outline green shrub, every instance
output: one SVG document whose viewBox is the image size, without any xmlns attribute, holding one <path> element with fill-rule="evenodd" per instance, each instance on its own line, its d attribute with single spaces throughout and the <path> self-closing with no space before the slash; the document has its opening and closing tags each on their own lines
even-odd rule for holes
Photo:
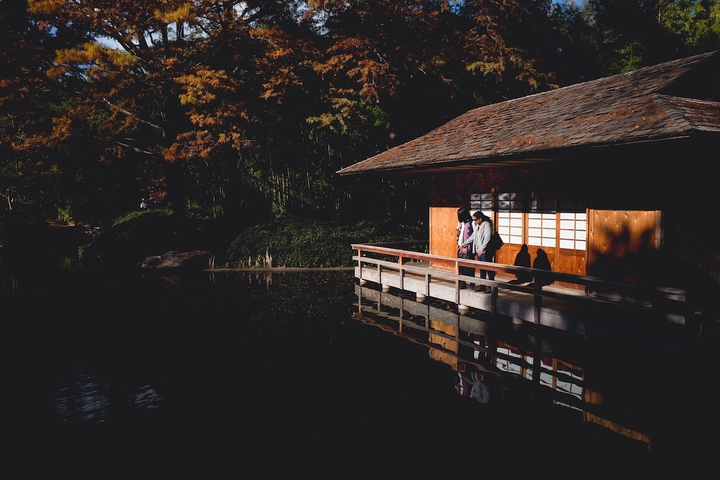
<svg viewBox="0 0 720 480">
<path fill-rule="evenodd" d="M 73 219 L 72 206 L 68 205 L 63 207 L 59 206 L 57 209 L 57 218 L 59 222 L 66 223 L 70 223 Z"/>
<path fill-rule="evenodd" d="M 392 227 L 387 223 L 369 222 L 365 221 L 350 225 L 329 221 L 307 220 L 294 217 L 283 217 L 268 223 L 248 228 L 231 243 L 225 255 L 216 262 L 216 266 L 226 265 L 232 268 L 242 268 L 250 266 L 263 266 L 267 254 L 272 257 L 272 266 L 301 267 L 340 267 L 353 265 L 351 244 L 356 243 L 382 242 L 426 239 L 427 233 L 423 231 L 422 226 L 398 226 Z"/>
<path fill-rule="evenodd" d="M 83 267 L 135 267 L 150 255 L 161 255 L 169 251 L 208 250 L 217 256 L 216 267 L 226 266 L 236 268 L 265 265 L 266 254 L 272 257 L 272 266 L 301 267 L 345 267 L 353 265 L 351 243 L 384 242 L 427 239 L 427 233 L 423 226 L 391 225 L 387 223 L 363 221 L 350 225 L 336 221 L 309 220 L 296 217 L 284 217 L 262 224 L 247 228 L 230 243 L 218 221 L 205 219 L 170 216 L 163 210 L 132 211 L 95 233 L 93 239 L 81 249 L 81 259 Z"/>
<path fill-rule="evenodd" d="M 112 224 L 103 228 L 94 237 L 90 243 L 81 249 L 81 259 L 84 266 L 94 267 L 99 266 L 133 266 L 139 264 L 147 257 L 153 255 L 161 255 L 169 251 L 214 250 L 222 244 L 222 236 L 217 231 L 217 222 L 195 218 L 185 218 L 169 215 L 163 210 L 153 210 L 133 211 L 119 218 Z"/>
</svg>

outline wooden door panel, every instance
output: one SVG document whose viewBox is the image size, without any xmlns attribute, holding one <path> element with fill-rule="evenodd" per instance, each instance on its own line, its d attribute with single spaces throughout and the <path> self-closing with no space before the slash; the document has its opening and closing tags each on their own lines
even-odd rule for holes
<svg viewBox="0 0 720 480">
<path fill-rule="evenodd" d="M 455 206 L 453 207 L 430 207 L 430 217 L 429 221 L 430 231 L 430 244 L 429 246 L 430 254 L 457 258 L 457 243 L 456 228 L 458 223 L 457 212 L 459 207 Z M 431 266 L 453 270 L 455 270 L 455 262 L 437 261 L 433 260 Z"/>
</svg>

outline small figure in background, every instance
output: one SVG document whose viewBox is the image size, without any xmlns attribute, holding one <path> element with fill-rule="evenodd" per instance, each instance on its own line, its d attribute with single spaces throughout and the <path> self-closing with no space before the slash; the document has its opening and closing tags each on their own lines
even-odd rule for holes
<svg viewBox="0 0 720 480">
<path fill-rule="evenodd" d="M 144 198 L 141 199 L 140 208 L 142 210 L 144 210 L 148 208 L 148 206 Z"/>
</svg>

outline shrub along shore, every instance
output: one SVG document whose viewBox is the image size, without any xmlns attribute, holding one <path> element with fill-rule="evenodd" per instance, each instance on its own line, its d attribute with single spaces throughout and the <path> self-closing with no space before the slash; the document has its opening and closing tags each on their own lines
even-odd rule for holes
<svg viewBox="0 0 720 480">
<path fill-rule="evenodd" d="M 152 211 L 134 212 L 94 231 L 89 242 L 79 247 L 79 256 L 83 267 L 133 267 L 139 265 L 147 258 L 173 251 L 184 252 L 202 250 L 212 253 L 214 269 L 233 269 L 284 268 L 288 269 L 347 268 L 353 265 L 351 244 L 355 243 L 427 240 L 427 231 L 424 224 L 405 225 L 379 221 L 362 221 L 351 223 L 335 220 L 316 220 L 290 216 L 281 217 L 241 229 L 238 233 L 229 233 L 215 220 L 169 217 L 164 211 Z"/>
</svg>

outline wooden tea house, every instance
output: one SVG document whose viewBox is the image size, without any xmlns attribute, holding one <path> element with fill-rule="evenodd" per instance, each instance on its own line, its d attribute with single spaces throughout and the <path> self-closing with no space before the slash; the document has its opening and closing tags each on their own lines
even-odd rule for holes
<svg viewBox="0 0 720 480">
<path fill-rule="evenodd" d="M 500 311 L 499 302 L 508 295 L 535 294 L 530 303 L 538 307 L 537 294 L 547 297 L 569 295 L 587 298 L 605 291 L 604 299 L 635 297 L 641 290 L 672 300 L 693 300 L 692 310 L 711 308 L 720 278 L 720 242 L 714 222 L 717 190 L 714 164 L 719 157 L 720 121 L 720 54 L 712 52 L 470 110 L 427 134 L 338 171 L 339 175 L 425 176 L 429 183 L 429 253 L 421 254 L 401 248 L 376 245 L 357 245 L 358 277 L 415 291 L 418 295 L 445 296 L 458 304 Z M 505 241 L 492 266 L 498 274 L 491 296 L 476 295 L 470 290 L 460 290 L 459 266 L 455 231 L 459 206 L 481 211 L 488 215 Z M 546 255 L 550 265 L 552 286 L 511 282 L 525 267 L 514 267 L 516 256 L 525 244 L 532 259 Z M 395 280 L 381 278 L 383 270 L 390 273 L 392 267 L 369 257 L 396 257 Z M 444 281 L 455 287 L 445 295 L 437 290 Z M 529 320 L 541 321 L 542 314 L 535 308 Z M 504 312 L 515 317 L 512 304 L 507 304 Z"/>
</svg>

